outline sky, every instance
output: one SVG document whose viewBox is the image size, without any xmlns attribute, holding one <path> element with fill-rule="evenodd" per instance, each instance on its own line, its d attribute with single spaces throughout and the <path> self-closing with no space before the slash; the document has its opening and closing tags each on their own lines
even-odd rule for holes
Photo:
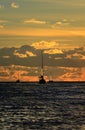
<svg viewBox="0 0 85 130">
<path fill-rule="evenodd" d="M 44 36 L 64 35 L 62 36 L 74 35 L 85 36 L 85 1 L 83 0 L 70 0 L 72 1 L 66 0 L 0 0 L 0 34 L 3 35 L 36 35 L 40 36 L 44 35 Z"/>
<path fill-rule="evenodd" d="M 0 0 L 0 62 L 0 76 L 0 81 L 9 80 L 16 80 L 19 73 L 20 76 L 19 76 L 22 80 L 35 81 L 37 80 L 41 70 L 40 66 L 41 64 L 41 49 L 43 49 L 44 61 L 45 76 L 46 80 L 52 79 L 56 81 L 56 80 L 63 81 L 76 81 L 85 80 L 85 0 L 70 0 L 72 1 L 66 0 Z M 26 38 L 29 37 L 29 39 Z"/>
</svg>

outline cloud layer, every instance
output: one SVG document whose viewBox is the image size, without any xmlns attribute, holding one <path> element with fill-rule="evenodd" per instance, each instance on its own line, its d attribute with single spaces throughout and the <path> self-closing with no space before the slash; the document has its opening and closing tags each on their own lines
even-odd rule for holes
<svg viewBox="0 0 85 130">
<path fill-rule="evenodd" d="M 50 72 L 51 72 L 55 80 L 78 80 L 80 77 L 80 80 L 84 80 L 84 73 L 85 63 L 85 47 L 76 48 L 72 50 L 65 51 L 61 50 L 58 49 L 58 44 L 56 44 L 56 48 L 54 48 L 55 43 L 54 45 L 53 43 L 53 49 L 50 43 L 49 41 L 49 48 L 48 46 L 44 46 L 43 50 L 44 62 L 45 72 L 47 77 L 50 77 Z M 2 81 L 3 77 L 7 77 L 9 76 L 7 75 L 11 75 L 17 77 L 17 70 L 20 71 L 20 74 L 23 79 L 26 77 L 33 76 L 38 77 L 40 71 L 41 63 L 41 46 L 43 46 L 42 42 L 40 42 L 40 49 L 38 44 L 35 49 L 35 47 L 34 46 L 30 46 L 26 45 L 22 46 L 19 48 L 11 47 L 13 48 L 1 48 L 0 51 L 0 61 L 3 61 L 1 62 L 0 63 L 0 78 Z M 45 40 L 44 42 L 46 43 Z M 15 67 L 15 71 L 14 69 Z"/>
</svg>

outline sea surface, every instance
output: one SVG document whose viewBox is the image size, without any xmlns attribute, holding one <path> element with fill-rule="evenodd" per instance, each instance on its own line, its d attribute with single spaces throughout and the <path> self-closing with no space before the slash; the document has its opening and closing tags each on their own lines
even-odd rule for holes
<svg viewBox="0 0 85 130">
<path fill-rule="evenodd" d="M 52 83 L 43 84 L 33 83 L 0 83 L 0 130 L 85 130 L 85 83 L 77 83 L 59 82 L 61 83 L 56 82 Z"/>
</svg>

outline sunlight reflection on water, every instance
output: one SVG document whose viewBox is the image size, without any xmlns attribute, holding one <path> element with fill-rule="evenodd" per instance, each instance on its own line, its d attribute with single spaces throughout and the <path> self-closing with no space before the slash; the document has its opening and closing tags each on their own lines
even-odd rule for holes
<svg viewBox="0 0 85 130">
<path fill-rule="evenodd" d="M 81 130 L 85 130 L 85 125 L 82 125 Z"/>
</svg>

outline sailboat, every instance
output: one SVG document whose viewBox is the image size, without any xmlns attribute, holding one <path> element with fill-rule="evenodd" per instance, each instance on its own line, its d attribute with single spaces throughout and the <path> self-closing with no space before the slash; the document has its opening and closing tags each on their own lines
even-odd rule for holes
<svg viewBox="0 0 85 130">
<path fill-rule="evenodd" d="M 42 62 L 41 67 L 41 76 L 39 78 L 39 83 L 41 84 L 45 84 L 46 82 L 44 78 L 44 73 L 43 60 L 43 51 L 41 51 L 41 58 Z"/>
<path fill-rule="evenodd" d="M 18 80 L 17 78 L 16 83 L 20 83 L 20 79 L 19 78 L 20 76 L 18 71 Z"/>
</svg>

